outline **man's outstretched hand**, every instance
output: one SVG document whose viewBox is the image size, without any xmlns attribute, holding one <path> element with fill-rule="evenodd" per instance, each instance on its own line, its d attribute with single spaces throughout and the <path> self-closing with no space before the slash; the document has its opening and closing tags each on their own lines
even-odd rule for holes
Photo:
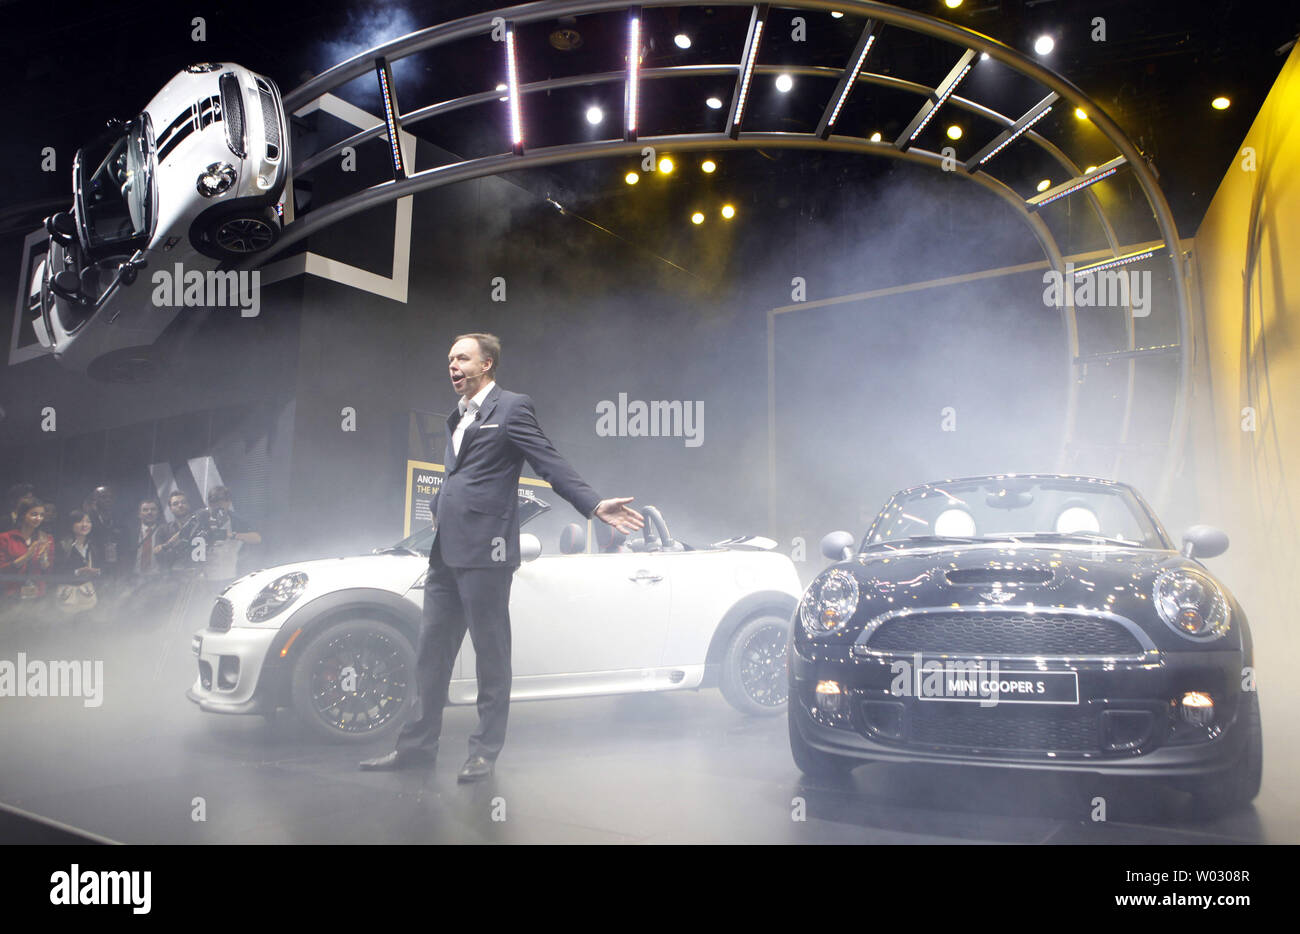
<svg viewBox="0 0 1300 934">
<path fill-rule="evenodd" d="M 644 517 L 639 512 L 627 505 L 632 501 L 632 497 L 606 499 L 599 502 L 593 515 L 625 534 L 644 528 Z"/>
</svg>

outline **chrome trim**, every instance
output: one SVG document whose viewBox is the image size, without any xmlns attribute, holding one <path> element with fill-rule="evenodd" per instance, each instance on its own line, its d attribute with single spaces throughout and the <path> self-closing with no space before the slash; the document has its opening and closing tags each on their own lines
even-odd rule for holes
<svg viewBox="0 0 1300 934">
<path fill-rule="evenodd" d="M 1081 616 L 1112 621 L 1129 631 L 1143 648 L 1142 655 L 1108 656 L 1082 655 L 1077 656 L 1041 655 L 981 654 L 945 651 L 936 654 L 950 655 L 971 659 L 998 659 L 1022 661 L 1040 661 L 1069 664 L 1078 663 L 1102 664 L 1129 663 L 1157 664 L 1161 662 L 1161 653 L 1149 636 L 1131 619 L 1106 611 L 1053 606 L 1013 605 L 922 607 L 903 608 L 889 611 L 870 620 L 852 646 L 852 655 L 884 659 L 904 657 L 897 652 L 873 650 L 866 644 L 885 622 L 903 617 L 945 614 L 980 613 L 1040 615 L 1049 614 Z"/>
</svg>

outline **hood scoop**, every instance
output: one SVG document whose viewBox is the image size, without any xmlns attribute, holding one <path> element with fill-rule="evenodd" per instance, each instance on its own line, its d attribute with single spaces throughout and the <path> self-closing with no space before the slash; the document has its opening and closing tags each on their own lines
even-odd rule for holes
<svg viewBox="0 0 1300 934">
<path fill-rule="evenodd" d="M 1054 576 L 1050 570 L 1035 568 L 968 568 L 951 570 L 946 573 L 946 578 L 949 584 L 971 586 L 1012 585 L 1041 585 L 1049 583 Z"/>
</svg>

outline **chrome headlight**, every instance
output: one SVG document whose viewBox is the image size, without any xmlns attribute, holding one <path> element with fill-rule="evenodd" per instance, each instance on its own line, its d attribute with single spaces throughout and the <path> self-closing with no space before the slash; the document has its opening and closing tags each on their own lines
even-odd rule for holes
<svg viewBox="0 0 1300 934">
<path fill-rule="evenodd" d="M 1153 587 L 1153 602 L 1158 613 L 1167 625 L 1183 637 L 1200 642 L 1217 640 L 1227 635 L 1231 628 L 1230 611 L 1226 597 L 1220 588 L 1206 575 L 1191 569 L 1167 569 L 1158 574 Z"/>
<path fill-rule="evenodd" d="M 852 617 L 858 605 L 859 591 L 857 581 L 851 573 L 840 569 L 832 569 L 822 574 L 810 585 L 800 605 L 800 619 L 806 631 L 812 635 L 824 634 L 843 628 Z"/>
<path fill-rule="evenodd" d="M 251 603 L 246 614 L 249 621 L 260 622 L 275 616 L 296 600 L 306 589 L 308 578 L 304 572 L 292 572 L 278 578 L 263 589 Z"/>
<path fill-rule="evenodd" d="M 198 177 L 196 184 L 197 191 L 203 196 L 210 198 L 224 193 L 234 185 L 237 175 L 235 168 L 227 163 L 212 163 Z"/>
</svg>

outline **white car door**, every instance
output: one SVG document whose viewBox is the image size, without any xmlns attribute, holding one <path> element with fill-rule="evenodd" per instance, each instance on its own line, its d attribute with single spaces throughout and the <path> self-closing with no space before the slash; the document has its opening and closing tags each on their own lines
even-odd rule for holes
<svg viewBox="0 0 1300 934">
<path fill-rule="evenodd" d="M 660 664 L 668 631 L 671 591 L 670 556 L 651 553 L 545 555 L 522 565 L 515 574 L 511 595 L 513 697 L 541 697 L 630 690 Z M 452 702 L 471 703 L 476 695 L 475 658 L 470 638 L 463 645 L 451 691 Z"/>
</svg>

